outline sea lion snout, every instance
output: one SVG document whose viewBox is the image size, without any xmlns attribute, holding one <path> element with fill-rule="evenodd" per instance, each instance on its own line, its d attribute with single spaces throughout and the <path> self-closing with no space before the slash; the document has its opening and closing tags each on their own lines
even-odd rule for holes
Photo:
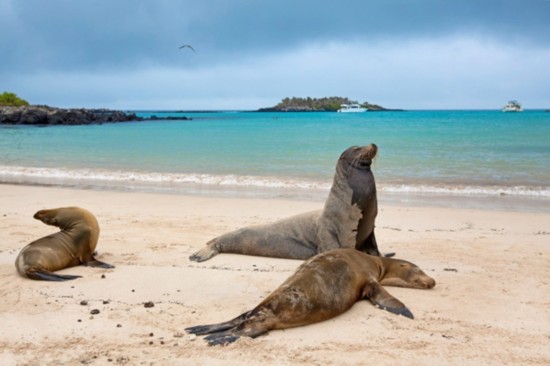
<svg viewBox="0 0 550 366">
<path fill-rule="evenodd" d="M 37 211 L 33 216 L 34 220 L 35 219 L 41 220 L 41 219 L 44 215 L 45 210 L 39 210 L 41 211 Z"/>
<path fill-rule="evenodd" d="M 419 277 L 419 278 L 414 280 L 414 283 L 418 286 L 415 288 L 426 289 L 430 289 L 436 286 L 436 281 L 432 278 L 424 274 L 424 275 Z"/>
<path fill-rule="evenodd" d="M 365 159 L 369 159 L 371 160 L 375 158 L 378 149 L 376 144 L 372 143 L 368 145 L 363 147 L 362 150 L 362 158 Z"/>
<path fill-rule="evenodd" d="M 39 210 L 41 211 L 37 211 L 34 215 L 33 218 L 41 221 L 46 224 L 51 225 L 57 226 L 57 222 L 56 217 L 55 215 L 51 215 L 52 210 Z"/>
<path fill-rule="evenodd" d="M 362 170 L 363 169 L 369 170 L 373 160 L 376 156 L 378 149 L 376 144 L 372 143 L 365 146 L 353 146 L 349 148 L 341 155 L 340 160 L 346 162 L 351 170 L 356 169 Z"/>
<path fill-rule="evenodd" d="M 364 146 L 353 146 L 344 151 L 341 155 L 339 159 L 345 159 L 353 161 L 359 160 L 371 160 L 375 158 L 378 150 L 377 144 L 371 143 Z"/>
<path fill-rule="evenodd" d="M 407 287 L 419 289 L 430 289 L 434 287 L 436 283 L 434 279 L 427 275 L 419 269 L 414 270 L 409 276 L 407 281 L 409 285 Z"/>
</svg>

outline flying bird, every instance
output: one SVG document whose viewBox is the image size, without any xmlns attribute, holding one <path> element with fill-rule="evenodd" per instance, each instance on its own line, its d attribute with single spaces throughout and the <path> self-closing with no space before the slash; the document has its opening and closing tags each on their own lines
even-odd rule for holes
<svg viewBox="0 0 550 366">
<path fill-rule="evenodd" d="M 190 49 L 194 52 L 196 53 L 195 49 L 190 45 L 186 44 L 181 46 L 180 45 L 179 49 L 185 48 L 189 48 Z"/>
</svg>

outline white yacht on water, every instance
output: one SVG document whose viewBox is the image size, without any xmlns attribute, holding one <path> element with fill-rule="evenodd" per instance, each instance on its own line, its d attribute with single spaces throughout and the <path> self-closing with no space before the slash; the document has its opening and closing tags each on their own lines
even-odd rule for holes
<svg viewBox="0 0 550 366">
<path fill-rule="evenodd" d="M 501 110 L 504 112 L 522 112 L 523 110 L 519 102 L 512 100 L 513 101 L 509 101 Z"/>
<path fill-rule="evenodd" d="M 352 103 L 354 104 L 341 104 L 340 109 L 337 110 L 337 112 L 342 113 L 352 113 L 363 112 L 367 111 L 367 109 L 362 107 L 358 104 L 356 103 Z"/>
</svg>

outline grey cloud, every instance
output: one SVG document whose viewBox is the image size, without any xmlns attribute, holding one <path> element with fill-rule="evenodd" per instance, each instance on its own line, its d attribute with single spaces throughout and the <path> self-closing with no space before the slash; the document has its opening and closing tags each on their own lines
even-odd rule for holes
<svg viewBox="0 0 550 366">
<path fill-rule="evenodd" d="M 539 44 L 546 45 L 550 39 L 550 2 L 542 0 L 494 0 L 444 1 L 436 0 L 320 1 L 302 0 L 252 1 L 248 0 L 154 1 L 101 0 L 92 2 L 24 0 L 14 1 L 2 0 L 10 4 L 11 11 L 2 13 L 0 49 L 3 69 L 17 69 L 29 71 L 45 69 L 59 70 L 137 68 L 152 66 L 178 66 L 191 68 L 211 64 L 218 64 L 259 53 L 274 53 L 311 43 L 351 39 L 376 42 L 380 40 L 397 39 L 403 41 L 419 37 L 430 38 L 444 37 L 450 34 L 471 33 L 512 42 L 523 42 L 531 46 Z M 197 50 L 199 56 L 190 57 L 177 48 L 184 43 L 192 44 Z"/>
</svg>

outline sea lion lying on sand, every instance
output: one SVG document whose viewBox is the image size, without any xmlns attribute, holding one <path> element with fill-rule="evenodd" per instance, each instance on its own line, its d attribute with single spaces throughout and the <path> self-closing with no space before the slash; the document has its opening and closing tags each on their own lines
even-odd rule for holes
<svg viewBox="0 0 550 366">
<path fill-rule="evenodd" d="M 426 289 L 435 287 L 435 281 L 412 263 L 402 260 L 373 256 L 351 249 L 337 249 L 320 254 L 303 263 L 292 276 L 287 279 L 281 286 L 254 308 L 229 321 L 217 324 L 195 326 L 184 329 L 189 333 L 200 335 L 210 334 L 204 338 L 210 346 L 235 342 L 241 335 L 254 338 L 271 330 L 290 328 L 327 320 L 345 312 L 357 301 L 364 299 L 383 309 L 412 319 L 413 315 L 405 305 L 386 291 L 381 285 Z"/>
<path fill-rule="evenodd" d="M 52 272 L 82 264 L 87 266 L 105 268 L 115 268 L 112 265 L 96 260 L 93 255 L 99 237 L 99 225 L 94 215 L 85 209 L 74 207 L 60 208 L 37 211 L 33 217 L 49 225 L 59 227 L 62 231 L 41 238 L 29 244 L 22 249 L 17 258 L 15 264 L 17 270 L 21 276 L 37 280 L 61 281 L 74 279 L 82 276 L 70 275 L 59 275 Z"/>
<path fill-rule="evenodd" d="M 207 260 L 219 253 L 234 253 L 250 255 L 298 259 L 307 259 L 319 253 L 338 248 L 354 248 L 376 256 L 380 255 L 374 234 L 375 220 L 377 213 L 377 201 L 375 180 L 371 168 L 371 164 L 377 152 L 377 145 L 371 144 L 363 147 L 352 146 L 343 152 L 338 160 L 332 187 L 323 209 L 283 219 L 271 224 L 247 227 L 224 234 L 207 242 L 206 247 L 189 256 L 190 260 L 199 262 Z"/>
</svg>

